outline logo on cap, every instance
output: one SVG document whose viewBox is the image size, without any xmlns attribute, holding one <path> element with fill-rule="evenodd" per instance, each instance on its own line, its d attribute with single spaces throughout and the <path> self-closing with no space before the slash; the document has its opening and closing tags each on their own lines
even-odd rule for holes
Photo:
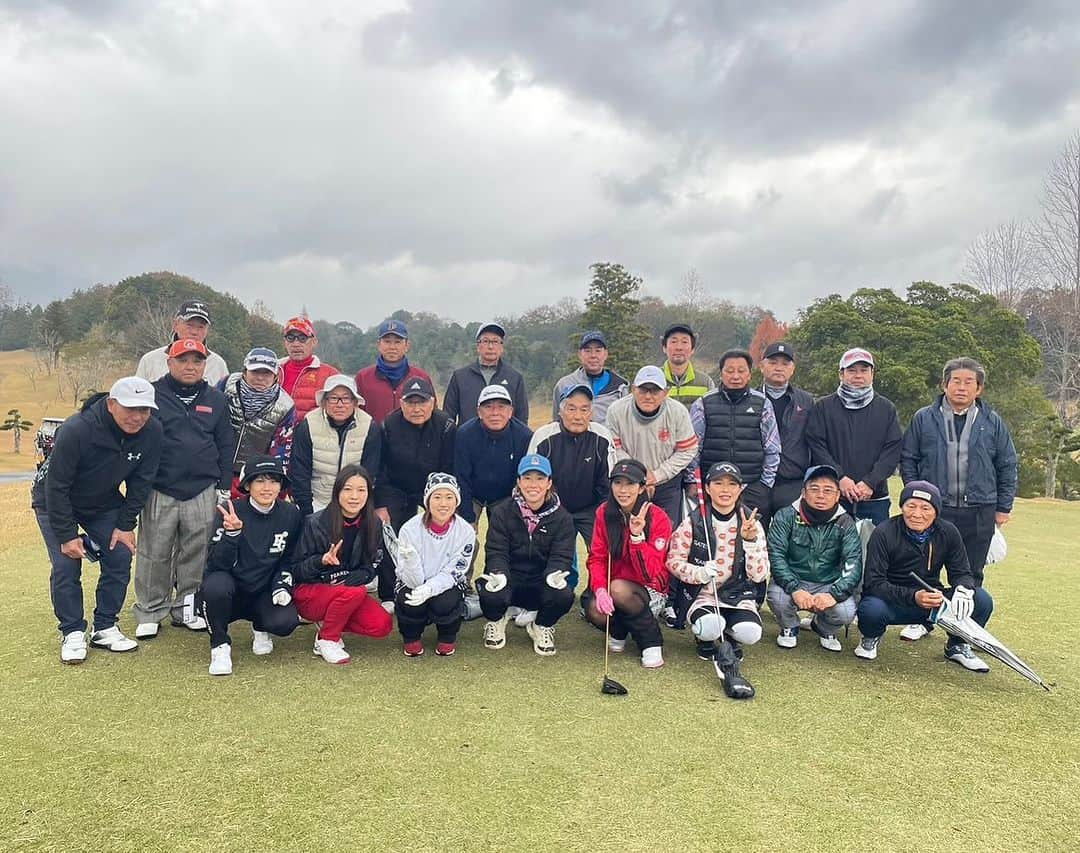
<svg viewBox="0 0 1080 853">
<path fill-rule="evenodd" d="M 915 489 L 917 490 L 913 490 L 911 496 L 916 498 L 921 499 L 927 502 L 933 502 L 933 499 L 929 492 L 922 490 Z"/>
</svg>

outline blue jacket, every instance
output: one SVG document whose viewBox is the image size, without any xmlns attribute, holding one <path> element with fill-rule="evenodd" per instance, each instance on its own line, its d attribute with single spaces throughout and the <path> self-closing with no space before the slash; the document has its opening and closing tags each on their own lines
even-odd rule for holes
<svg viewBox="0 0 1080 853">
<path fill-rule="evenodd" d="M 964 503 L 971 506 L 994 505 L 998 512 L 1011 513 L 1016 492 L 1018 475 L 1017 454 L 1007 427 L 999 415 L 980 399 L 976 403 L 978 415 L 972 429 L 968 451 L 967 485 Z M 904 483 L 921 479 L 934 483 L 941 489 L 944 505 L 955 505 L 956 496 L 947 495 L 948 485 L 946 427 L 940 410 L 944 395 L 940 395 L 934 403 L 917 411 L 904 435 L 901 456 L 901 472 Z"/>
<path fill-rule="evenodd" d="M 533 431 L 524 423 L 513 417 L 505 429 L 498 433 L 489 432 L 477 418 L 472 418 L 458 428 L 455 441 L 455 471 L 461 494 L 460 515 L 472 524 L 477 520 L 471 503 L 474 499 L 488 505 L 509 496 L 517 478 L 517 467 L 521 458 L 526 454 Z"/>
</svg>

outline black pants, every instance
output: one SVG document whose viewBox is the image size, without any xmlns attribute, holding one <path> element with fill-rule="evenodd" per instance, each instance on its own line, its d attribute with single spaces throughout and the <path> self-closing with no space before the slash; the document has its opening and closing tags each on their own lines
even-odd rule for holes
<svg viewBox="0 0 1080 853">
<path fill-rule="evenodd" d="M 778 478 L 771 489 L 770 502 L 770 517 L 775 515 L 783 507 L 792 505 L 801 495 L 803 484 L 803 480 L 782 480 Z"/>
<path fill-rule="evenodd" d="M 755 481 L 746 485 L 741 496 L 741 503 L 750 509 L 758 509 L 757 517 L 762 526 L 763 530 L 767 532 L 772 513 L 772 502 L 771 489 L 759 480 Z"/>
<path fill-rule="evenodd" d="M 978 586 L 982 587 L 987 554 L 995 529 L 996 506 L 992 505 L 966 507 L 955 507 L 943 506 L 942 511 L 942 518 L 951 522 L 957 527 L 964 542 L 971 570 L 975 577 Z"/>
<path fill-rule="evenodd" d="M 574 601 L 574 591 L 568 584 L 564 589 L 558 590 L 552 588 L 541 578 L 532 582 L 510 574 L 507 585 L 497 592 L 487 592 L 485 581 L 477 581 L 476 585 L 483 614 L 490 622 L 502 619 L 509 607 L 514 606 L 537 611 L 536 624 L 546 627 L 553 627 L 558 620 L 570 610 Z"/>
<path fill-rule="evenodd" d="M 652 647 L 662 647 L 663 641 L 660 627 L 649 606 L 650 598 L 648 591 L 638 584 L 626 580 L 614 579 L 609 589 L 616 607 L 610 619 L 610 636 L 617 640 L 624 640 L 629 633 L 641 650 Z M 606 617 L 596 608 L 595 597 L 591 596 L 585 610 L 586 619 L 601 629 L 605 628 Z"/>
<path fill-rule="evenodd" d="M 655 487 L 651 500 L 655 504 L 666 513 L 671 521 L 673 529 L 677 528 L 682 519 L 683 509 L 683 497 L 684 491 L 683 486 L 682 475 L 681 473 L 670 480 Z"/>
<path fill-rule="evenodd" d="M 297 611 L 294 602 L 284 606 L 274 605 L 271 599 L 271 591 L 268 589 L 253 593 L 239 589 L 233 576 L 226 572 L 213 572 L 205 576 L 197 597 L 197 604 L 208 624 L 211 648 L 231 642 L 227 629 L 232 621 L 249 620 L 255 629 L 279 636 L 287 636 L 293 632 L 299 623 Z"/>
<path fill-rule="evenodd" d="M 438 642 L 455 643 L 462 621 L 462 608 L 463 594 L 461 589 L 456 586 L 429 599 L 418 607 L 409 606 L 405 601 L 405 597 L 411 590 L 407 588 L 400 589 L 395 600 L 395 613 L 400 634 L 405 642 L 415 641 L 420 639 L 426 626 L 433 624 L 437 626 Z"/>
</svg>

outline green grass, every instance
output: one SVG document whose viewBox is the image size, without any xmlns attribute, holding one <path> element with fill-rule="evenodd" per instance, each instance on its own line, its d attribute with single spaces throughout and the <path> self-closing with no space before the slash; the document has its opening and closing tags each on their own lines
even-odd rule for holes
<svg viewBox="0 0 1080 853">
<path fill-rule="evenodd" d="M 129 656 L 93 651 L 82 667 L 60 666 L 43 548 L 28 510 L 27 484 L 0 486 L 0 509 L 8 523 L 0 544 L 0 621 L 6 633 L 0 656 L 0 849 L 93 850 L 686 850 L 1075 850 L 1079 797 L 1076 678 L 1080 643 L 1072 608 L 1080 589 L 1076 567 L 1079 505 L 1022 501 L 1009 528 L 1010 559 L 987 572 L 998 609 L 989 627 L 1057 687 L 1049 695 L 997 664 L 988 676 L 974 676 L 942 661 L 940 638 L 903 645 L 891 631 L 875 664 L 862 663 L 851 654 L 854 630 L 842 655 L 829 655 L 807 638 L 791 653 L 774 646 L 775 623 L 767 616 L 765 640 L 747 652 L 746 672 L 758 689 L 757 699 L 740 705 L 724 698 L 709 666 L 697 660 L 685 633 L 667 632 L 666 668 L 646 673 L 631 653 L 615 657 L 612 674 L 631 690 L 627 698 L 601 696 L 602 638 L 573 612 L 558 629 L 558 656 L 537 658 L 524 632 L 511 627 L 507 648 L 494 654 L 481 648 L 481 622 L 465 625 L 457 657 L 403 659 L 396 633 L 386 641 L 346 640 L 355 662 L 334 668 L 310 657 L 312 629 L 304 626 L 266 658 L 251 657 L 247 626 L 233 631 L 235 675 L 222 680 L 207 676 L 207 637 L 170 629 Z"/>
</svg>

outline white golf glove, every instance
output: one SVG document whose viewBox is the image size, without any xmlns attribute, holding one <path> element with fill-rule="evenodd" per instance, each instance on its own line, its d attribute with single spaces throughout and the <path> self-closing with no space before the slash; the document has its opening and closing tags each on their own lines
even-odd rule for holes
<svg viewBox="0 0 1080 853">
<path fill-rule="evenodd" d="M 496 593 L 505 588 L 507 584 L 507 579 L 505 575 L 501 573 L 493 573 L 489 574 L 481 574 L 477 580 L 485 580 L 485 591 Z"/>
<path fill-rule="evenodd" d="M 546 575 L 546 582 L 548 586 L 554 589 L 559 590 L 565 589 L 567 585 L 567 578 L 569 575 L 569 571 L 554 571 Z"/>
<path fill-rule="evenodd" d="M 415 548 L 408 543 L 399 541 L 396 564 L 398 576 L 407 587 L 414 589 L 420 586 L 425 582 L 419 554 Z"/>
<path fill-rule="evenodd" d="M 716 560 L 709 560 L 703 564 L 702 568 L 706 576 L 706 582 L 710 582 L 715 581 L 719 574 L 720 568 Z"/>
<path fill-rule="evenodd" d="M 974 608 L 974 591 L 964 586 L 957 586 L 954 590 L 953 595 L 950 601 L 950 606 L 956 619 L 961 621 L 971 616 Z"/>
<path fill-rule="evenodd" d="M 231 498 L 231 492 L 228 490 L 217 489 L 216 494 L 217 504 L 226 505 Z"/>
<path fill-rule="evenodd" d="M 291 594 L 285 589 L 277 589 L 272 596 L 272 603 L 277 606 L 286 606 L 291 602 L 292 598 Z"/>
<path fill-rule="evenodd" d="M 405 603 L 412 607 L 418 607 L 424 604 L 433 594 L 432 589 L 426 584 L 421 584 L 411 591 L 405 597 Z"/>
</svg>

